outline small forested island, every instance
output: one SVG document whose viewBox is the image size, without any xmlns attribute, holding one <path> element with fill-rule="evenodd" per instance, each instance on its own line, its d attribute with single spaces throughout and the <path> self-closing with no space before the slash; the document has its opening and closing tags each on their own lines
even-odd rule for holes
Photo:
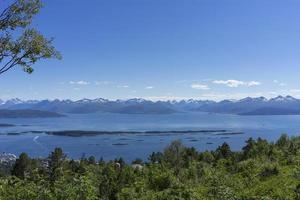
<svg viewBox="0 0 300 200">
<path fill-rule="evenodd" d="M 17 125 L 11 124 L 0 124 L 0 127 L 13 127 Z"/>
<path fill-rule="evenodd" d="M 60 117 L 64 117 L 65 115 L 54 112 L 37 110 L 27 109 L 16 110 L 4 109 L 0 109 L 0 118 L 47 118 Z"/>
<path fill-rule="evenodd" d="M 80 130 L 64 130 L 62 131 L 45 131 L 45 133 L 49 135 L 62 136 L 76 137 L 91 136 L 103 135 L 106 134 L 113 135 L 118 134 L 116 135 L 125 134 L 145 134 L 154 135 L 173 134 L 177 134 L 198 133 L 202 133 L 220 135 L 232 135 L 243 134 L 243 132 L 229 132 L 226 130 L 176 130 L 156 131 L 100 131 Z M 37 131 L 35 132 L 42 133 L 43 133 L 43 131 Z"/>
<path fill-rule="evenodd" d="M 38 200 L 43 199 L 55 200 L 59 199 L 68 200 L 78 199 L 83 200 L 94 200 L 98 199 L 113 200 L 196 200 L 224 200 L 241 199 L 245 200 L 268 199 L 282 199 L 287 200 L 300 199 L 300 137 L 290 137 L 283 135 L 274 143 L 261 139 L 248 139 L 241 151 L 233 152 L 228 144 L 224 143 L 214 151 L 198 152 L 194 147 L 186 147 L 179 141 L 174 141 L 161 152 L 153 152 L 146 161 L 139 159 L 134 160 L 131 164 L 124 162 L 122 158 L 109 161 L 97 160 L 92 156 L 88 158 L 84 157 L 79 160 L 69 159 L 60 148 L 56 148 L 47 158 L 30 158 L 26 153 L 22 153 L 17 159 L 9 155 L 9 160 L 1 159 L 0 199 L 5 200 L 21 199 L 26 200 Z"/>
</svg>

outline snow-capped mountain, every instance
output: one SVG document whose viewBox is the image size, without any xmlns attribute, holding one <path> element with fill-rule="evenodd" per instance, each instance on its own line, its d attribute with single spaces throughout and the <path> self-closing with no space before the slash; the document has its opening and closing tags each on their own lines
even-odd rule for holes
<svg viewBox="0 0 300 200">
<path fill-rule="evenodd" d="M 300 114 L 300 100 L 290 96 L 279 96 L 274 98 L 268 99 L 264 97 L 259 97 L 253 98 L 249 97 L 238 100 L 225 100 L 218 102 L 207 100 L 200 100 L 190 99 L 186 100 L 152 101 L 140 98 L 136 98 L 125 100 L 110 100 L 101 98 L 91 99 L 86 98 L 75 101 L 67 99 L 63 100 L 56 99 L 54 100 L 30 100 L 24 101 L 17 98 L 4 101 L 0 100 L 0 109 L 30 109 L 48 111 L 63 113 L 74 113 L 79 114 L 83 113 L 104 112 L 116 113 L 135 114 L 166 114 L 178 112 L 203 112 L 218 113 L 239 114 L 248 115 L 257 114 L 261 115 L 266 114 Z"/>
<path fill-rule="evenodd" d="M 252 97 L 248 97 L 244 98 L 238 101 L 239 102 L 267 102 L 268 100 L 268 99 L 264 97 L 250 98 Z"/>
<path fill-rule="evenodd" d="M 280 114 L 293 114 L 300 113 L 300 100 L 290 96 L 282 97 L 284 96 L 277 96 L 279 97 L 272 98 L 268 100 L 264 97 L 260 97 L 254 98 L 249 97 L 236 101 L 230 101 L 226 100 L 219 102 L 215 104 L 211 104 L 207 106 L 202 106 L 196 110 L 216 113 L 243 114 L 241 115 L 252 115 L 256 114 L 261 115 L 273 114 L 271 115 Z"/>
<path fill-rule="evenodd" d="M 171 104 L 173 106 L 177 109 L 184 110 L 182 111 L 189 110 L 194 110 L 202 106 L 208 105 L 212 105 L 217 103 L 215 101 L 207 100 L 201 100 L 187 99 L 189 100 L 171 101 L 167 101 L 167 103 Z"/>
<path fill-rule="evenodd" d="M 26 101 L 22 101 L 22 100 L 18 98 L 14 98 L 14 99 L 7 100 L 5 103 L 6 105 L 10 105 L 21 104 L 25 102 Z"/>
<path fill-rule="evenodd" d="M 271 102 L 283 102 L 292 101 L 296 101 L 299 100 L 293 97 L 288 95 L 289 96 L 284 97 L 280 95 L 281 96 L 278 96 L 269 100 Z"/>
</svg>

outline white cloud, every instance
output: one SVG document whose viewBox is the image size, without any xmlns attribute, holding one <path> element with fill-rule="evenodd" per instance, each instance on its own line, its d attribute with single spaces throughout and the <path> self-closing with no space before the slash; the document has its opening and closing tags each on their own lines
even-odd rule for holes
<svg viewBox="0 0 300 200">
<path fill-rule="evenodd" d="M 129 86 L 127 85 L 119 85 L 116 87 L 121 88 L 129 88 Z"/>
<path fill-rule="evenodd" d="M 192 87 L 190 88 L 201 90 L 209 90 L 211 89 L 207 86 L 209 85 L 199 84 L 193 84 L 189 86 Z"/>
<path fill-rule="evenodd" d="M 220 84 L 227 85 L 229 87 L 238 87 L 244 84 L 244 82 L 236 80 L 226 80 L 228 81 L 220 80 L 215 80 L 212 82 L 216 84 Z"/>
<path fill-rule="evenodd" d="M 104 85 L 113 84 L 113 82 L 109 81 L 95 81 L 95 83 L 94 81 L 95 85 Z"/>
<path fill-rule="evenodd" d="M 256 81 L 252 81 L 248 82 L 237 80 L 214 80 L 213 83 L 217 84 L 221 84 L 225 85 L 229 87 L 235 88 L 240 86 L 244 86 L 249 87 L 261 85 L 261 83 Z"/>
<path fill-rule="evenodd" d="M 289 92 L 294 93 L 300 93 L 300 89 L 290 89 Z"/>
<path fill-rule="evenodd" d="M 273 80 L 273 83 L 279 85 L 281 87 L 283 87 L 287 85 L 286 83 L 281 82 L 277 80 Z"/>
<path fill-rule="evenodd" d="M 73 85 L 88 85 L 91 83 L 87 81 L 79 80 L 81 81 L 70 81 L 69 83 Z"/>
<path fill-rule="evenodd" d="M 152 86 L 149 86 L 145 87 L 145 89 L 154 89 L 154 87 Z"/>
<path fill-rule="evenodd" d="M 279 86 L 283 87 L 287 85 L 286 83 L 279 83 Z"/>
<path fill-rule="evenodd" d="M 251 81 L 245 84 L 248 84 L 246 85 L 250 87 L 255 86 L 261 85 L 261 83 L 256 81 Z"/>
</svg>

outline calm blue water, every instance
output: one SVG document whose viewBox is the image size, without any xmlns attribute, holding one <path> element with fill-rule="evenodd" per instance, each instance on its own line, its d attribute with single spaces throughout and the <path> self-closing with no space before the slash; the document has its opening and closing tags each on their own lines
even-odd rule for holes
<svg viewBox="0 0 300 200">
<path fill-rule="evenodd" d="M 238 150 L 244 145 L 244 141 L 250 137 L 256 138 L 261 137 L 273 141 L 277 139 L 282 133 L 298 136 L 300 132 L 300 116 L 244 116 L 198 113 L 179 113 L 167 115 L 137 115 L 111 114 L 100 114 L 76 115 L 69 115 L 65 118 L 31 119 L 1 119 L 0 123 L 9 123 L 19 125 L 15 127 L 5 128 L 0 128 L 0 151 L 13 153 L 18 155 L 22 152 L 26 152 L 33 157 L 46 156 L 56 147 L 62 147 L 69 157 L 75 158 L 79 158 L 84 155 L 88 156 L 92 155 L 98 158 L 111 159 L 118 157 L 122 157 L 128 161 L 138 158 L 146 159 L 149 154 L 154 151 L 161 151 L 173 140 L 180 139 L 186 146 L 193 146 L 200 150 L 210 150 L 225 142 L 229 143 L 234 150 Z M 91 137 L 79 137 L 53 136 L 40 133 L 36 134 L 32 133 L 28 133 L 20 135 L 9 136 L 5 133 L 10 133 L 26 131 L 72 130 L 122 131 L 133 130 L 131 131 L 162 130 L 194 130 L 223 129 L 230 131 L 241 131 L 246 134 L 240 135 L 225 135 L 227 136 L 201 133 L 178 134 L 148 135 L 143 134 L 135 135 L 130 134 L 122 135 L 102 135 Z M 118 143 L 125 145 L 113 145 Z"/>
</svg>

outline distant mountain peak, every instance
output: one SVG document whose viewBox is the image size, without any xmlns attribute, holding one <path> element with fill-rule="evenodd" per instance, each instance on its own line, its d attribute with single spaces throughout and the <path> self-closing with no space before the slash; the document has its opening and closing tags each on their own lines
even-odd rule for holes
<svg viewBox="0 0 300 200">
<path fill-rule="evenodd" d="M 258 99 L 262 101 L 266 101 L 264 102 L 268 101 L 268 99 L 262 96 L 260 97 L 258 97 L 254 99 Z"/>
<path fill-rule="evenodd" d="M 221 104 L 228 103 L 233 103 L 237 101 L 238 100 L 230 99 L 226 99 L 221 101 L 218 103 L 223 103 Z"/>
<path fill-rule="evenodd" d="M 75 101 L 75 103 L 87 103 L 92 102 L 92 100 L 87 98 L 85 98 Z"/>
<path fill-rule="evenodd" d="M 73 103 L 73 101 L 69 99 L 65 99 L 65 100 L 60 101 L 67 104 Z"/>
<path fill-rule="evenodd" d="M 267 98 L 260 96 L 262 97 L 257 97 L 251 98 L 253 97 L 247 97 L 240 100 L 237 102 L 266 102 L 269 100 Z"/>
<path fill-rule="evenodd" d="M 5 104 L 19 104 L 25 102 L 18 98 L 12 98 L 14 99 L 10 99 L 5 102 Z"/>
<path fill-rule="evenodd" d="M 296 101 L 297 99 L 289 95 L 288 94 L 285 98 L 288 100 L 292 101 Z"/>
<path fill-rule="evenodd" d="M 278 96 L 274 98 L 272 98 L 269 100 L 274 102 L 289 101 L 294 101 L 299 100 L 295 98 L 289 95 L 288 95 L 285 97 L 281 95 Z"/>
<path fill-rule="evenodd" d="M 150 101 L 142 98 L 132 98 L 127 100 L 129 102 L 137 102 L 139 103 L 146 102 Z"/>
<path fill-rule="evenodd" d="M 102 98 L 101 98 L 97 98 L 93 100 L 94 102 L 101 103 L 107 102 L 110 100 Z"/>
</svg>

